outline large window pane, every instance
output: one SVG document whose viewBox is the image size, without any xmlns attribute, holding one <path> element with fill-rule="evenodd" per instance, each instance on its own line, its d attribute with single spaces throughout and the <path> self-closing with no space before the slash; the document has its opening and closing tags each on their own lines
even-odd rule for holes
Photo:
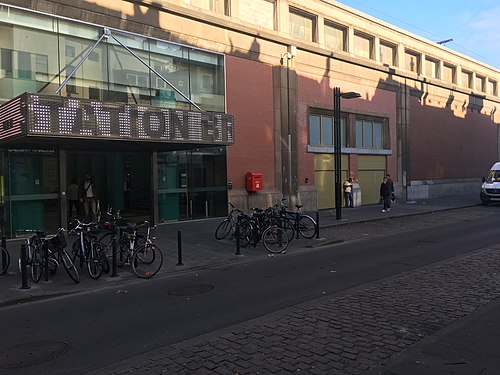
<svg viewBox="0 0 500 375">
<path fill-rule="evenodd" d="M 386 65 L 392 66 L 395 65 L 395 52 L 396 48 L 394 46 L 387 44 L 381 43 L 380 46 L 380 62 Z"/>
<path fill-rule="evenodd" d="M 249 23 L 269 29 L 274 30 L 275 26 L 275 1 L 263 0 L 239 0 L 237 9 L 239 14 L 232 14 L 232 16 Z"/>
<path fill-rule="evenodd" d="M 354 36 L 354 53 L 358 56 L 370 59 L 372 57 L 372 53 L 373 39 L 365 35 L 355 33 Z"/>
<path fill-rule="evenodd" d="M 416 53 L 407 51 L 405 53 L 405 68 L 409 71 L 416 73 L 420 73 L 420 55 Z"/>
<path fill-rule="evenodd" d="M 333 145 L 333 121 L 331 117 L 323 116 L 321 118 L 321 144 L 324 145 Z"/>
<path fill-rule="evenodd" d="M 311 42 L 315 41 L 315 18 L 312 16 L 291 8 L 289 15 L 290 29 L 290 33 L 291 37 Z"/>
<path fill-rule="evenodd" d="M 318 145 L 321 143 L 320 132 L 320 116 L 316 115 L 310 115 L 309 122 L 309 144 L 314 145 Z"/>
<path fill-rule="evenodd" d="M 346 28 L 330 23 L 325 23 L 325 48 L 329 49 L 341 51 L 346 51 L 345 45 L 346 35 Z"/>
<path fill-rule="evenodd" d="M 383 147 L 383 138 L 382 123 L 375 122 L 374 124 L 373 133 L 373 147 L 378 149 L 382 149 Z"/>
<path fill-rule="evenodd" d="M 58 54 L 57 45 L 57 36 L 48 31 L 32 29 L 24 26 L 9 25 L 0 21 L 0 77 L 2 81 L 0 88 L 0 103 L 8 100 L 25 92 L 40 92 L 53 94 L 57 88 L 59 83 L 58 74 L 59 70 L 57 58 Z M 33 23 L 38 24 L 38 17 L 33 17 Z M 5 19 L 11 21 L 10 17 Z"/>
<path fill-rule="evenodd" d="M 431 78 L 439 78 L 439 65 L 438 61 L 431 59 L 426 59 L 425 61 L 426 75 Z"/>
</svg>

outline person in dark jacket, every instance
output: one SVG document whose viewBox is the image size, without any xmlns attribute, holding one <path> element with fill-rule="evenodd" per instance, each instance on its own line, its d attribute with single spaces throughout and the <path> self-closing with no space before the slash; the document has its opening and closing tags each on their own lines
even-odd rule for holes
<svg viewBox="0 0 500 375">
<path fill-rule="evenodd" d="M 380 186 L 380 197 L 383 202 L 383 207 L 382 212 L 385 212 L 390 211 L 391 205 L 392 186 L 387 178 L 388 177 L 384 177 L 382 182 Z"/>
</svg>

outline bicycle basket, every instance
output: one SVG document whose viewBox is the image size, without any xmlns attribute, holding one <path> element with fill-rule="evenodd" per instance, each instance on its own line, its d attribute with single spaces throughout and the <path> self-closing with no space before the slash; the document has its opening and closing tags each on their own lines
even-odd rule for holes
<svg viewBox="0 0 500 375">
<path fill-rule="evenodd" d="M 66 247 L 67 245 L 66 237 L 63 232 L 59 232 L 57 235 L 47 240 L 47 246 L 50 251 L 54 253 L 60 251 Z"/>
</svg>

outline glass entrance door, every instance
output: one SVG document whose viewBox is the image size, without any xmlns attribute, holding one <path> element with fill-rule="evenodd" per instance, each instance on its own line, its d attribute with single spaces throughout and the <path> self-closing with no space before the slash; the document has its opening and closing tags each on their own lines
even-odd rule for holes
<svg viewBox="0 0 500 375">
<path fill-rule="evenodd" d="M 90 175 L 95 187 L 93 193 L 98 201 L 101 212 L 105 212 L 109 206 L 114 211 L 119 210 L 121 218 L 130 221 L 152 220 L 151 177 L 151 159 L 149 153 L 140 153 L 82 152 L 74 153 L 68 152 L 67 159 L 67 180 L 68 186 L 73 179 L 79 184 L 81 193 L 84 179 L 86 175 Z M 80 206 L 77 216 L 85 218 L 84 208 Z M 71 216 L 76 217 L 74 211 Z"/>
<path fill-rule="evenodd" d="M 3 225 L 4 235 L 9 238 L 13 238 L 23 234 L 28 230 L 43 230 L 54 233 L 60 225 L 59 182 L 58 155 L 54 150 L 24 150 L 10 150 L 4 152 L 2 165 L 3 171 L 2 175 L 4 179 L 2 186 L 3 218 Z"/>
</svg>

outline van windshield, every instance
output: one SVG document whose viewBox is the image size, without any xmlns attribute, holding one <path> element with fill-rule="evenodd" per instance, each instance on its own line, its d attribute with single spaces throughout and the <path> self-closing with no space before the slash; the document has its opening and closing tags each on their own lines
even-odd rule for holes
<svg viewBox="0 0 500 375">
<path fill-rule="evenodd" d="M 486 182 L 489 183 L 500 181 L 500 170 L 491 170 L 488 175 L 486 179 Z"/>
</svg>

